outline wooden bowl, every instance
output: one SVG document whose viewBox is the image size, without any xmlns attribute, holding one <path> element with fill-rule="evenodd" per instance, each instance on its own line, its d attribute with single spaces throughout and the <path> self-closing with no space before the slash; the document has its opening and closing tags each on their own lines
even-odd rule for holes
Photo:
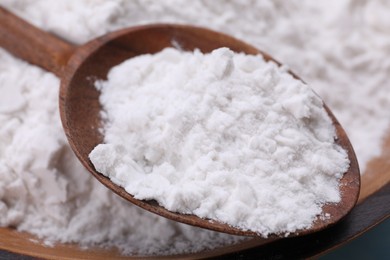
<svg viewBox="0 0 390 260">
<path fill-rule="evenodd" d="M 152 259 L 187 259 L 213 257 L 224 255 L 234 258 L 239 255 L 241 258 L 256 259 L 261 256 L 269 258 L 276 256 L 288 256 L 291 258 L 298 258 L 316 255 L 341 244 L 360 234 L 389 216 L 390 198 L 390 190 L 389 186 L 390 180 L 390 132 L 383 145 L 383 150 L 381 156 L 370 161 L 366 171 L 362 177 L 361 191 L 357 208 L 341 222 L 330 229 L 324 230 L 308 236 L 278 240 L 277 238 L 269 240 L 254 238 L 249 241 L 192 254 L 169 256 L 164 257 L 160 256 L 145 257 L 139 256 L 126 257 L 120 255 L 118 251 L 114 249 L 106 249 L 93 248 L 85 250 L 74 244 L 58 244 L 53 247 L 46 246 L 35 237 L 26 233 L 18 232 L 11 228 L 0 228 L 0 249 L 24 255 L 48 259 L 137 259 L 141 258 Z M 382 202 L 380 205 L 373 203 L 376 199 Z M 59 69 L 56 73 L 60 74 L 62 73 Z M 119 63 L 122 59 L 119 59 L 115 62 Z M 75 58 L 74 62 L 78 62 Z M 330 236 L 329 232 L 333 232 Z"/>
</svg>

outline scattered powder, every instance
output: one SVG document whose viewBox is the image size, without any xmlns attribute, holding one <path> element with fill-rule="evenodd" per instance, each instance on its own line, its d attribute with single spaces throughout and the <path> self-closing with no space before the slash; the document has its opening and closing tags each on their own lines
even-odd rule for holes
<svg viewBox="0 0 390 260">
<path fill-rule="evenodd" d="M 16 227 L 19 231 L 27 231 L 46 239 L 45 245 L 53 245 L 54 241 L 79 243 L 83 246 L 92 245 L 117 246 L 125 253 L 139 252 L 144 254 L 165 253 L 178 253 L 188 251 L 198 251 L 242 240 L 241 238 L 195 228 L 167 220 L 133 206 L 118 197 L 98 182 L 85 170 L 74 156 L 66 142 L 66 138 L 62 131 L 57 104 L 58 87 L 59 81 L 55 76 L 40 69 L 17 60 L 2 51 L 0 51 L 0 83 L 1 89 L 0 104 L 11 104 L 0 111 L 1 126 L 0 131 L 0 225 Z M 22 101 L 16 105 L 9 101 L 16 93 Z"/>
<path fill-rule="evenodd" d="M 76 43 L 82 43 L 109 31 L 129 26 L 154 22 L 176 22 L 201 25 L 233 35 L 271 54 L 290 67 L 316 90 L 339 119 L 346 130 L 354 146 L 361 167 L 364 171 L 368 160 L 380 154 L 381 141 L 390 123 L 390 77 L 390 39 L 388 35 L 390 6 L 388 0 L 368 1 L 343 0 L 303 1 L 264 0 L 258 1 L 196 1 L 174 0 L 167 1 L 61 0 L 2 0 L 1 4 L 38 26 Z M 141 210 L 120 199 L 105 188 L 86 172 L 71 152 L 61 128 L 57 105 L 59 80 L 50 74 L 18 60 L 1 50 L 0 59 L 0 224 L 30 232 L 51 242 L 76 242 L 83 246 L 96 245 L 103 247 L 115 245 L 126 253 L 172 253 L 184 251 L 194 251 L 221 246 L 242 239 L 175 223 Z"/>
<path fill-rule="evenodd" d="M 216 220 L 267 236 L 271 233 L 290 233 L 300 229 L 309 228 L 321 210 L 323 204 L 329 202 L 339 202 L 338 180 L 349 167 L 346 151 L 334 143 L 335 130 L 320 98 L 306 85 L 273 62 L 265 62 L 261 56 L 238 54 L 226 48 L 220 48 L 208 54 L 198 52 L 182 52 L 172 48 L 168 48 L 154 55 L 142 55 L 128 60 L 110 70 L 107 81 L 98 81 L 96 86 L 101 92 L 100 101 L 104 110 L 101 115 L 106 120 L 104 130 L 104 144 L 100 144 L 89 155 L 96 169 L 138 199 L 155 199 L 168 210 Z"/>
</svg>

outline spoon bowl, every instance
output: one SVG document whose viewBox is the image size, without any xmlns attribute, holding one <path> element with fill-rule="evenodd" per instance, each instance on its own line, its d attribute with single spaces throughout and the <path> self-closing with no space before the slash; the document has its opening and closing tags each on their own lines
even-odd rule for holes
<svg viewBox="0 0 390 260">
<path fill-rule="evenodd" d="M 99 93 L 94 84 L 98 80 L 105 80 L 110 69 L 114 66 L 128 59 L 139 55 L 156 53 L 167 47 L 172 47 L 187 51 L 198 49 L 205 53 L 221 47 L 227 47 L 236 52 L 242 52 L 248 54 L 262 54 L 265 60 L 277 62 L 272 57 L 241 41 L 229 36 L 203 28 L 183 25 L 159 24 L 139 26 L 112 32 L 93 40 L 82 46 L 74 46 L 64 41 L 38 29 L 11 14 L 4 9 L 0 9 L 0 36 L 10 35 L 15 38 L 0 40 L 0 45 L 22 58 L 51 71 L 61 78 L 59 105 L 62 124 L 70 145 L 77 157 L 93 176 L 110 189 L 123 198 L 144 209 L 173 220 L 199 227 L 235 235 L 258 236 L 255 232 L 239 229 L 223 223 L 200 218 L 194 215 L 187 215 L 169 211 L 162 207 L 154 200 L 146 201 L 136 199 L 121 187 L 115 184 L 108 178 L 96 171 L 88 156 L 95 146 L 103 142 L 103 136 L 101 132 L 103 125 L 100 115 L 101 107 L 99 100 Z M 337 137 L 335 141 L 347 151 L 351 165 L 340 181 L 341 202 L 323 205 L 323 213 L 329 213 L 330 217 L 325 219 L 318 217 L 311 228 L 298 231 L 288 236 L 303 235 L 321 230 L 339 221 L 354 207 L 358 198 L 360 186 L 360 174 L 355 154 L 346 134 L 328 107 L 324 105 L 336 129 Z M 270 241 L 278 238 L 285 237 L 286 234 L 275 234 L 266 239 Z M 37 54 L 27 50 L 32 46 L 41 51 Z M 16 43 L 29 40 L 29 45 L 20 46 Z M 11 26 L 4 25 L 6 19 Z M 291 72 L 294 77 L 298 77 Z"/>
</svg>

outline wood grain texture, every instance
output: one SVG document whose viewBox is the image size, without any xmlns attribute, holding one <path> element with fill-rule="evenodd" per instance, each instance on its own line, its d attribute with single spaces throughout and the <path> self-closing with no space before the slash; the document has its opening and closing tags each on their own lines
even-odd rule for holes
<svg viewBox="0 0 390 260">
<path fill-rule="evenodd" d="M 70 56 L 74 51 L 74 46 L 54 36 L 43 31 L 19 18 L 0 6 L 0 46 L 6 49 L 18 57 L 31 63 L 39 66 L 61 77 L 62 71 Z"/>
<path fill-rule="evenodd" d="M 238 244 L 232 248 L 223 248 L 202 252 L 196 254 L 162 257 L 150 257 L 142 259 L 203 259 L 207 258 L 224 259 L 239 259 L 243 260 L 248 259 L 294 259 L 313 258 L 323 254 L 344 244 L 385 220 L 390 216 L 390 182 L 356 206 L 346 218 L 332 227 L 310 235 L 299 237 L 289 238 L 272 242 L 266 245 L 258 246 L 252 246 L 246 249 Z M 120 255 L 114 250 L 91 249 L 85 250 L 80 249 L 77 245 L 68 245 L 60 244 L 53 247 L 46 247 L 38 242 L 32 242 L 32 240 L 38 241 L 34 236 L 24 233 L 5 228 L 0 228 L 0 249 L 8 250 L 4 252 L 0 252 L 0 258 L 2 255 L 10 256 L 14 259 L 30 260 L 27 256 L 38 257 L 44 259 L 128 259 L 140 259 L 140 256 L 128 257 L 124 257 Z M 15 254 L 8 253 L 13 251 Z"/>
<path fill-rule="evenodd" d="M 390 184 L 387 184 L 362 203 L 357 205 L 347 217 L 334 226 L 319 232 L 305 236 L 280 240 L 266 246 L 244 250 L 229 254 L 217 259 L 296 259 L 313 258 L 322 255 L 331 250 L 339 247 L 367 231 L 390 216 Z"/>
<path fill-rule="evenodd" d="M 390 182 L 390 128 L 387 135 L 383 140 L 381 155 L 373 159 L 368 163 L 367 168 L 364 174 L 361 179 L 362 184 L 362 188 L 360 193 L 359 202 L 363 201 L 365 199 L 372 194 L 377 191 L 382 187 L 386 185 Z"/>
<path fill-rule="evenodd" d="M 276 62 L 272 57 L 249 45 L 232 37 L 206 29 L 192 26 L 165 24 L 155 24 L 130 28 L 108 34 L 79 47 L 71 58 L 63 74 L 60 92 L 60 112 L 64 129 L 70 144 L 76 155 L 83 164 L 98 180 L 123 198 L 142 208 L 170 219 L 191 225 L 235 235 L 242 235 L 257 236 L 256 232 L 241 230 L 220 222 L 203 219 L 193 215 L 185 215 L 169 211 L 158 205 L 156 201 L 142 201 L 135 199 L 121 187 L 115 184 L 108 178 L 97 172 L 88 157 L 89 153 L 93 150 L 95 146 L 103 142 L 103 137 L 99 130 L 102 126 L 100 114 L 101 108 L 98 97 L 99 93 L 93 83 L 98 79 L 106 79 L 107 74 L 110 69 L 123 61 L 138 55 L 156 53 L 167 47 L 177 47 L 188 52 L 198 48 L 205 53 L 221 47 L 227 47 L 237 52 L 243 52 L 249 54 L 262 54 L 266 60 Z M 337 138 L 336 142 L 346 150 L 351 163 L 348 170 L 340 181 L 341 199 L 340 203 L 328 204 L 323 207 L 323 213 L 329 213 L 331 217 L 327 219 L 317 218 L 312 228 L 295 232 L 289 236 L 301 235 L 320 230 L 335 223 L 347 214 L 355 204 L 358 198 L 360 183 L 360 175 L 356 157 L 347 136 L 341 126 L 328 108 L 325 106 L 326 110 L 330 116 L 336 129 Z M 274 239 L 285 236 L 281 234 L 270 237 Z M 263 239 L 265 244 L 267 239 Z"/>
<path fill-rule="evenodd" d="M 170 219 L 188 224 L 231 234 L 257 236 L 256 232 L 243 230 L 220 222 L 200 218 L 194 215 L 187 215 L 171 212 L 158 205 L 156 201 L 141 201 L 136 199 L 106 177 L 97 172 L 90 161 L 88 156 L 95 146 L 103 142 L 103 138 L 99 130 L 102 126 L 100 115 L 99 93 L 94 86 L 94 82 L 99 79 L 105 79 L 108 72 L 112 67 L 125 60 L 138 55 L 156 53 L 167 47 L 173 47 L 188 51 L 199 49 L 205 53 L 221 47 L 227 47 L 236 52 L 243 52 L 249 54 L 262 54 L 267 61 L 278 62 L 268 55 L 247 44 L 232 37 L 206 29 L 190 26 L 162 24 L 135 27 L 110 33 L 76 48 L 53 36 L 31 25 L 4 9 L 0 7 L 0 44 L 12 53 L 61 76 L 60 101 L 60 113 L 63 127 L 71 147 L 84 166 L 102 183 L 125 199 L 142 208 Z M 329 213 L 331 217 L 326 219 L 318 217 L 311 229 L 299 230 L 289 236 L 301 235 L 320 230 L 338 221 L 350 211 L 357 201 L 360 183 L 360 176 L 355 154 L 345 132 L 330 111 L 325 107 L 335 126 L 337 134 L 337 142 L 347 151 L 351 164 L 348 170 L 340 181 L 341 199 L 340 203 L 326 205 L 322 208 L 324 213 Z M 279 233 L 276 238 L 284 235 Z"/>
<path fill-rule="evenodd" d="M 96 111 L 101 108 L 96 102 L 97 92 L 91 86 L 96 78 L 105 78 L 108 68 L 130 57 L 143 53 L 152 53 L 158 51 L 164 46 L 178 45 L 184 49 L 189 50 L 197 47 L 206 52 L 218 47 L 225 46 L 227 40 L 233 50 L 241 51 L 244 43 L 230 37 L 212 32 L 206 33 L 200 28 L 195 28 L 189 33 L 185 34 L 165 24 L 164 28 L 157 28 L 152 35 L 141 31 L 130 35 L 127 30 L 118 31 L 95 40 L 82 47 L 78 48 L 64 74 L 62 69 L 70 51 L 75 51 L 72 46 L 52 36 L 47 38 L 51 46 L 56 46 L 55 41 L 60 41 L 59 47 L 49 47 L 45 49 L 43 40 L 34 40 L 38 32 L 26 36 L 25 40 L 32 40 L 42 52 L 38 58 L 21 49 L 10 46 L 11 50 L 34 63 L 54 72 L 58 75 L 64 75 L 64 81 L 61 88 L 62 94 L 60 102 L 64 103 L 67 98 L 71 98 L 74 103 L 69 110 L 64 109 L 61 114 L 66 117 L 80 109 L 86 113 L 75 122 L 68 122 L 64 125 L 68 130 L 67 134 L 72 144 L 72 138 L 76 139 L 83 135 L 95 135 L 94 140 L 84 139 L 80 140 L 80 145 L 89 149 L 101 141 L 102 137 L 96 134 L 100 121 Z M 345 224 L 344 233 L 335 228 L 341 224 L 309 236 L 312 238 L 321 233 L 327 234 L 328 241 L 333 239 L 340 232 L 339 237 L 325 246 L 316 248 L 314 243 L 307 242 L 311 247 L 302 249 L 301 254 L 312 255 L 325 250 L 350 239 L 389 215 L 388 210 L 383 212 L 383 205 L 390 205 L 388 193 L 376 193 L 381 187 L 387 187 L 390 178 L 389 155 L 389 140 L 384 145 L 382 156 L 371 161 L 362 180 L 362 190 L 360 198 L 360 206 L 366 209 L 372 207 L 371 210 L 353 212 L 342 223 L 351 223 L 350 216 L 356 216 L 362 224 L 356 227 Z M 65 245 L 61 244 L 54 247 L 46 247 L 33 236 L 6 228 L 0 228 L 0 248 L 14 252 L 50 259 L 108 259 L 124 259 L 114 250 L 104 250 L 98 249 L 82 250 L 76 245 Z M 266 255 L 287 255 L 285 243 L 289 245 L 291 241 L 299 241 L 307 236 L 300 238 L 277 239 L 267 240 L 253 239 L 245 243 L 191 255 L 183 255 L 175 257 L 187 259 L 218 256 L 236 252 L 227 258 L 239 254 L 260 256 L 262 251 Z M 16 26 L 8 21 L 9 17 L 1 9 L 0 16 L 0 23 L 9 24 L 0 30 L 1 43 L 13 45 L 3 39 Z M 382 198 L 381 209 L 375 210 L 379 206 L 367 198 L 372 193 L 376 199 Z M 354 193 L 357 183 L 348 179 L 341 187 L 354 187 Z M 254 54 L 259 52 L 254 48 L 245 44 L 245 52 Z M 73 135 L 69 132 L 73 130 L 79 124 L 80 136 Z M 145 202 L 144 207 L 155 207 L 154 202 Z M 64 90 L 64 86 L 74 84 L 72 91 Z M 86 91 L 80 103 L 78 91 Z M 117 193 L 123 196 L 129 195 L 119 188 Z M 340 138 L 344 135 L 342 128 L 337 127 Z M 78 156 L 85 156 L 90 150 L 81 151 Z M 357 172 L 357 164 L 352 163 L 353 172 Z M 349 149 L 349 142 L 339 143 Z M 102 180 L 103 176 L 98 173 L 97 178 Z M 22 31 L 18 31 L 20 37 L 24 36 Z M 86 166 L 92 168 L 91 163 L 87 162 Z M 271 59 L 270 55 L 265 55 L 266 59 Z M 130 30 L 141 29 L 137 27 Z M 339 138 L 338 142 L 345 139 Z M 140 37 L 144 40 L 139 41 Z"/>
</svg>

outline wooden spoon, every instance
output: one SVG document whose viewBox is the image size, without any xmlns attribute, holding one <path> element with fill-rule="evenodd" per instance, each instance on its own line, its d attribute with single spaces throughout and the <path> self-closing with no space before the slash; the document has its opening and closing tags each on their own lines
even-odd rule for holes
<svg viewBox="0 0 390 260">
<path fill-rule="evenodd" d="M 256 236 L 256 233 L 235 228 L 223 223 L 200 218 L 193 215 L 187 215 L 171 212 L 158 205 L 156 201 L 144 201 L 135 199 L 122 188 L 112 182 L 108 178 L 97 172 L 88 158 L 89 154 L 95 146 L 103 142 L 103 137 L 99 130 L 102 126 L 100 115 L 101 106 L 98 99 L 99 93 L 94 86 L 95 79 L 105 79 L 110 68 L 132 57 L 143 54 L 158 52 L 166 47 L 179 47 L 184 50 L 190 50 L 199 49 L 205 53 L 221 47 L 227 47 L 237 52 L 243 52 L 249 54 L 262 54 L 267 61 L 276 61 L 270 56 L 243 42 L 226 35 L 206 29 L 192 26 L 161 24 L 139 26 L 112 32 L 93 40 L 82 46 L 75 46 L 37 28 L 22 20 L 4 9 L 0 7 L 0 45 L 17 56 L 56 74 L 61 80 L 59 103 L 62 124 L 70 145 L 78 158 L 82 163 L 100 182 L 125 199 L 147 210 L 173 220 L 200 227 L 222 232 L 238 235 Z M 337 136 L 336 142 L 347 150 L 351 166 L 340 181 L 341 201 L 335 204 L 326 204 L 323 208 L 323 213 L 329 213 L 331 217 L 327 219 L 318 218 L 310 229 L 301 230 L 291 235 L 301 235 L 315 232 L 335 223 L 345 216 L 354 206 L 358 198 L 360 186 L 360 175 L 357 161 L 352 147 L 343 129 L 326 105 L 324 105 L 336 128 Z M 272 239 L 284 236 L 280 234 L 271 236 Z"/>
</svg>

